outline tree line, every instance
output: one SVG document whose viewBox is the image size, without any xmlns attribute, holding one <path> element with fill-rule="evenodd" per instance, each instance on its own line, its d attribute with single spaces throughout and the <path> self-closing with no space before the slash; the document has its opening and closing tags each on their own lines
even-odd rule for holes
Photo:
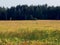
<svg viewBox="0 0 60 45">
<path fill-rule="evenodd" d="M 60 20 L 60 6 L 55 6 L 57 7 L 51 6 L 47 6 L 47 4 L 43 5 L 36 5 L 38 6 L 30 5 L 31 6 L 25 5 L 17 5 L 16 7 L 6 8 L 4 7 L 0 7 L 0 20 Z"/>
</svg>

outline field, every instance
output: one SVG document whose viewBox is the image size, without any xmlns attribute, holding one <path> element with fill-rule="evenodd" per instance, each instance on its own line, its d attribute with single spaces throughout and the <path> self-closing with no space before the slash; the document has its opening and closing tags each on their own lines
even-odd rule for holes
<svg viewBox="0 0 60 45">
<path fill-rule="evenodd" d="M 41 30 L 58 30 L 56 29 L 60 30 L 60 21 L 59 20 L 55 21 L 57 20 L 34 20 L 30 21 L 0 21 L 0 31 L 16 31 L 20 29 L 25 29 L 32 30 L 36 29 Z"/>
<path fill-rule="evenodd" d="M 22 21 L 16 20 L 18 21 L 0 21 L 0 45 L 60 45 L 60 21 L 58 20 L 20 20 Z"/>
</svg>

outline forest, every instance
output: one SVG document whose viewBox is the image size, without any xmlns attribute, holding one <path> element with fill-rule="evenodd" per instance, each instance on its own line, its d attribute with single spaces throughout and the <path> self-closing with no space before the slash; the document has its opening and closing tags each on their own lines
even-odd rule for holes
<svg viewBox="0 0 60 45">
<path fill-rule="evenodd" d="M 33 5 L 27 6 L 29 5 L 18 5 L 15 7 L 13 6 L 9 8 L 1 7 L 0 8 L 0 20 L 60 20 L 60 6 L 49 6 L 46 4 L 42 5 L 36 5 L 38 6 Z"/>
</svg>

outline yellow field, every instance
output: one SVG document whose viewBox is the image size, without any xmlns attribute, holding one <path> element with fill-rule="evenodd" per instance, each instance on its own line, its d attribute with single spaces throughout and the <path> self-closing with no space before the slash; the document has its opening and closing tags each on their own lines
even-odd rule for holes
<svg viewBox="0 0 60 45">
<path fill-rule="evenodd" d="M 58 20 L 34 20 L 30 21 L 29 19 L 29 21 L 27 20 L 21 21 L 23 20 L 19 21 L 0 21 L 0 31 L 16 31 L 20 29 L 28 30 L 32 30 L 36 29 L 41 30 L 60 30 L 60 21 Z"/>
<path fill-rule="evenodd" d="M 3 45 L 4 44 L 4 45 L 60 45 L 60 40 L 59 39 L 60 39 L 60 31 L 59 30 L 60 30 L 60 20 L 21 20 L 21 21 L 0 21 L 0 45 Z M 43 30 L 48 30 L 49 32 L 47 32 Z M 41 33 L 41 31 L 39 32 L 39 30 L 42 30 L 42 33 Z M 20 30 L 23 30 L 22 32 Z M 34 31 L 32 31 L 33 29 Z M 56 30 L 58 30 L 57 32 Z M 35 33 L 34 31 L 36 31 Z M 43 34 L 42 36 L 41 34 Z M 26 30 L 28 30 L 26 31 Z M 53 33 L 53 32 L 55 32 Z M 47 35 L 47 34 L 49 34 Z M 34 39 L 32 40 L 32 39 Z M 24 40 L 22 41 L 22 40 Z M 57 41 L 59 41 L 57 42 Z M 37 31 L 36 30 L 37 30 Z M 52 30 L 53 30 L 53 31 Z M 8 31 L 8 32 L 7 31 Z M 17 32 L 18 31 L 18 32 Z M 20 31 L 20 32 L 19 31 Z M 24 32 L 23 31 L 24 31 Z M 31 31 L 32 31 L 32 32 Z M 50 31 L 51 31 L 51 32 Z M 2 33 L 3 32 L 3 33 Z M 26 40 L 27 39 L 27 40 Z M 37 39 L 37 40 L 36 39 Z M 45 41 L 45 42 L 44 42 Z"/>
</svg>

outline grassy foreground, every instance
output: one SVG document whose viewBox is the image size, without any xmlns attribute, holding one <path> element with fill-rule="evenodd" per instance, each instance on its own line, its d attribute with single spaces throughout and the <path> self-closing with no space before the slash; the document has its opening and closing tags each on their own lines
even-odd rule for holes
<svg viewBox="0 0 60 45">
<path fill-rule="evenodd" d="M 51 20 L 37 20 L 33 21 L 0 21 L 0 45 L 60 45 L 60 21 L 58 20 L 59 21 L 53 20 L 55 21 Z"/>
<path fill-rule="evenodd" d="M 5 33 L 0 32 L 0 45 L 60 45 L 60 31 L 54 30 L 56 31 L 48 31 L 44 30 L 46 31 L 40 30 L 42 31 L 38 30 L 30 31 L 26 30 L 28 31 L 22 30 L 15 32 L 3 32 Z"/>
</svg>

